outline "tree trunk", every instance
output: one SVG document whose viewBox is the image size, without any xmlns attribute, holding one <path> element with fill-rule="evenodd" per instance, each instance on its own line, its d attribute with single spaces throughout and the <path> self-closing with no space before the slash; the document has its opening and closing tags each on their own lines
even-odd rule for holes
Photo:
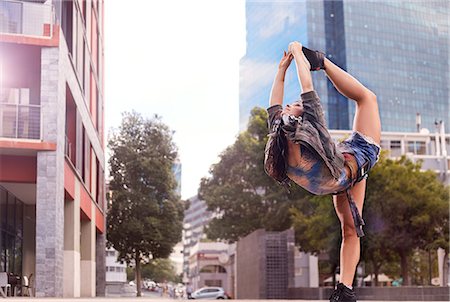
<svg viewBox="0 0 450 302">
<path fill-rule="evenodd" d="M 141 289 L 141 260 L 139 255 L 136 255 L 135 260 L 136 264 L 135 262 L 136 281 L 137 297 L 141 297 L 142 296 Z"/>
<path fill-rule="evenodd" d="M 411 285 L 410 283 L 408 271 L 408 260 L 407 253 L 402 251 L 402 252 L 399 253 L 401 260 L 401 269 L 403 281 L 403 285 Z"/>
<path fill-rule="evenodd" d="M 448 277 L 449 274 L 448 269 L 448 259 L 449 253 L 446 251 L 445 250 L 443 265 L 443 276 L 444 286 L 447 286 L 448 282 L 449 282 Z"/>
<path fill-rule="evenodd" d="M 378 280 L 378 276 L 380 267 L 380 265 L 378 265 L 374 260 L 373 264 L 374 270 L 374 279 L 372 280 L 372 284 L 374 284 L 374 286 L 379 286 Z"/>
</svg>

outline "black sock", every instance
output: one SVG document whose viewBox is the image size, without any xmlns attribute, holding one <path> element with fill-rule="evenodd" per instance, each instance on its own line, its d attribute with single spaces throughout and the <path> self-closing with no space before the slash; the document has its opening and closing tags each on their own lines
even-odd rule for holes
<svg viewBox="0 0 450 302">
<path fill-rule="evenodd" d="M 317 51 L 311 50 L 303 46 L 302 49 L 303 53 L 310 63 L 311 67 L 310 71 L 317 71 L 315 70 L 325 69 L 324 62 L 324 53 Z"/>
</svg>

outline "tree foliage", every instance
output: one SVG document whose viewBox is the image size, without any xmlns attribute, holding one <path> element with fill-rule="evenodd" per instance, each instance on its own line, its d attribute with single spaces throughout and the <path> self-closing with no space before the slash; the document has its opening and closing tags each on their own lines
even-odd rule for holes
<svg viewBox="0 0 450 302">
<path fill-rule="evenodd" d="M 408 284 L 408 258 L 415 249 L 444 248 L 448 252 L 449 222 L 448 218 L 449 208 L 448 197 L 449 191 L 437 178 L 436 174 L 432 171 L 421 171 L 421 162 L 414 163 L 405 157 L 396 160 L 390 159 L 383 155 L 370 174 L 366 193 L 365 214 L 367 225 L 367 251 L 368 257 L 377 258 L 380 262 L 389 252 L 393 252 L 400 257 L 401 273 L 405 283 Z M 387 253 L 380 253 L 380 251 L 387 251 Z"/>
<path fill-rule="evenodd" d="M 129 113 L 125 112 L 118 131 L 113 132 L 108 145 L 111 155 L 109 160 L 111 177 L 110 186 L 111 193 L 108 205 L 108 223 L 107 236 L 109 245 L 119 252 L 119 259 L 129 263 L 133 261 L 136 267 L 138 287 L 138 295 L 140 295 L 140 263 L 145 259 L 165 258 L 169 256 L 173 247 L 181 238 L 183 207 L 179 196 L 175 194 L 176 182 L 171 168 L 177 155 L 176 147 L 172 141 L 172 134 L 168 127 L 161 122 L 160 118 L 146 119 L 136 112 Z"/>
<path fill-rule="evenodd" d="M 172 281 L 170 282 L 179 283 L 182 281 L 179 275 L 176 274 L 175 268 L 171 260 L 166 258 L 167 259 L 155 259 L 146 264 L 142 268 L 142 278 L 146 278 L 158 283 L 167 282 Z"/>
</svg>

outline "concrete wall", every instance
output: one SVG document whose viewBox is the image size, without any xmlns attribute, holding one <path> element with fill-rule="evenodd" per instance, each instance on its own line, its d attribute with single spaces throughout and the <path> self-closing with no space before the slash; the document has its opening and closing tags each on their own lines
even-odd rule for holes
<svg viewBox="0 0 450 302">
<path fill-rule="evenodd" d="M 36 296 L 41 297 L 52 296 L 63 297 L 63 269 L 64 255 L 63 251 L 64 223 L 64 174 L 65 102 L 59 101 L 65 98 L 65 82 L 60 76 L 60 53 L 57 47 L 51 48 L 43 48 L 41 54 L 41 101 L 42 137 L 43 141 L 57 143 L 57 151 L 42 151 L 37 153 L 36 215 Z"/>
<path fill-rule="evenodd" d="M 356 296 L 357 294 L 358 301 L 363 300 L 396 301 L 450 301 L 449 291 L 449 287 L 369 287 L 365 287 L 363 288 L 355 288 Z M 323 300 L 328 299 L 334 289 L 331 288 L 289 288 L 289 299 L 300 299 Z"/>
<path fill-rule="evenodd" d="M 237 242 L 236 251 L 236 289 L 235 287 L 236 295 L 235 299 L 261 299 L 265 298 L 265 285 L 264 287 L 266 277 L 264 276 L 265 270 L 264 271 L 265 260 L 265 246 L 261 237 L 265 234 L 265 230 L 258 230 Z"/>
</svg>

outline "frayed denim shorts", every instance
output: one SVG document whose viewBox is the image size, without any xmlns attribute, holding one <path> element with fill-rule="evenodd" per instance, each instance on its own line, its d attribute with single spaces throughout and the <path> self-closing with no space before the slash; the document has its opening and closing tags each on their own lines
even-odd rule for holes
<svg viewBox="0 0 450 302">
<path fill-rule="evenodd" d="M 358 166 L 358 181 L 362 180 L 378 161 L 381 148 L 373 139 L 357 131 L 352 133 L 351 137 L 339 144 L 340 149 L 344 153 L 348 153 L 352 154 L 355 158 Z"/>
</svg>

